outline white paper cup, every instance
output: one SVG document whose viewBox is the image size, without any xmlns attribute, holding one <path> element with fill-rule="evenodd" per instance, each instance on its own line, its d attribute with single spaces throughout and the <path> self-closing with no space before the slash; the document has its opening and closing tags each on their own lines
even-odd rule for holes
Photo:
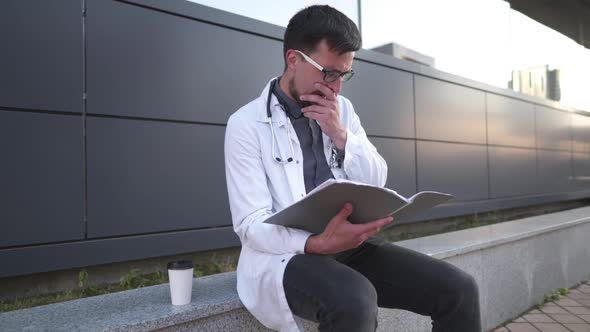
<svg viewBox="0 0 590 332">
<path fill-rule="evenodd" d="M 193 275 L 194 266 L 191 260 L 182 260 L 168 263 L 167 267 L 169 276 L 171 300 L 173 305 L 184 305 L 191 302 L 192 291 Z"/>
</svg>

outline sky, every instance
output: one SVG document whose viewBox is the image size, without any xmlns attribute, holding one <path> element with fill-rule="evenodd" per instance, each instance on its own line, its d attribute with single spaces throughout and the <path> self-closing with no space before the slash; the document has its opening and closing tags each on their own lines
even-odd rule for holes
<svg viewBox="0 0 590 332">
<path fill-rule="evenodd" d="M 541 65 L 549 65 L 550 69 L 561 69 L 561 104 L 590 112 L 590 96 L 584 87 L 590 74 L 590 51 L 567 37 L 511 9 L 509 3 L 501 0 L 361 0 L 361 28 L 363 39 L 363 47 L 368 49 L 392 42 L 399 44 L 435 58 L 436 69 L 506 89 L 513 70 L 524 69 Z M 328 4 L 338 9 L 359 25 L 358 0 L 288 0 L 284 1 L 268 0 L 190 0 L 201 4 L 285 27 L 290 17 L 299 10 L 312 4 Z"/>
</svg>

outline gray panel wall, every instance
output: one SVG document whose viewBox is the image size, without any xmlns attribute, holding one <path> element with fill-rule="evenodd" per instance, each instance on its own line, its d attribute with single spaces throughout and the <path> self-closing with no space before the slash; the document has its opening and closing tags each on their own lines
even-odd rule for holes
<svg viewBox="0 0 590 332">
<path fill-rule="evenodd" d="M 571 152 L 559 151 L 539 150 L 537 151 L 538 163 L 538 180 L 540 192 L 544 193 L 553 192 L 559 192 L 571 190 L 575 190 L 572 175 L 572 156 Z"/>
<path fill-rule="evenodd" d="M 282 42 L 152 10 L 114 1 L 94 1 L 88 1 L 87 41 L 88 113 L 192 121 L 225 124 L 229 115 L 262 92 L 263 84 L 282 71 Z"/>
<path fill-rule="evenodd" d="M 522 195 L 533 194 L 537 192 L 536 150 L 532 149 L 501 147 L 489 147 L 490 195 L 493 198 L 508 197 L 518 195 Z"/>
<path fill-rule="evenodd" d="M 355 61 L 353 66 L 356 73 L 354 79 L 344 84 L 342 93 L 352 102 L 368 134 L 381 136 L 415 138 L 413 88 L 412 75 L 409 73 L 360 61 Z"/>
<path fill-rule="evenodd" d="M 571 114 L 544 107 L 538 106 L 536 108 L 537 147 L 541 149 L 557 149 L 567 151 L 571 151 L 572 146 L 571 125 Z"/>
<path fill-rule="evenodd" d="M 4 111 L 0 109 L 0 149 L 1 153 L 0 174 L 0 247 L 4 247 L 80 239 L 84 239 L 83 206 L 83 190 L 82 117 L 77 115 L 62 115 L 39 113 Z"/>
<path fill-rule="evenodd" d="M 86 0 L 86 17 L 82 13 L 83 1 L 0 1 L 0 19 L 7 28 L 0 31 L 3 50 L 0 54 L 0 150 L 3 159 L 0 168 L 0 260 L 0 277 L 239 245 L 232 231 L 225 187 L 222 154 L 224 126 L 229 114 L 259 95 L 266 81 L 282 72 L 282 28 L 180 0 L 159 1 L 151 0 Z M 398 60 L 370 51 L 360 50 L 354 63 L 355 79 L 345 85 L 343 92 L 353 103 L 370 138 L 389 164 L 387 186 L 409 196 L 419 190 L 437 190 L 452 193 L 456 198 L 452 203 L 430 211 L 423 218 L 437 218 L 590 196 L 590 116 L 541 99 L 529 97 Z"/>
<path fill-rule="evenodd" d="M 452 193 L 457 201 L 467 201 L 480 200 L 488 198 L 488 179 L 486 147 L 484 146 L 435 142 L 428 142 L 418 141 L 417 146 L 417 175 L 418 191 L 431 190 Z"/>
<path fill-rule="evenodd" d="M 1 47 L 0 76 L 0 107 L 21 108 L 82 113 L 83 74 L 83 65 L 82 0 L 62 0 L 58 2 L 31 0 L 4 0 L 0 5 L 0 43 Z"/>
<path fill-rule="evenodd" d="M 590 187 L 590 153 L 576 153 L 576 151 L 573 155 L 573 164 L 574 184 L 576 190 L 582 190 L 586 188 Z"/>
<path fill-rule="evenodd" d="M 535 148 L 535 110 L 532 104 L 506 97 L 488 93 L 486 98 L 487 106 L 487 118 L 488 140 L 489 144 L 494 145 L 502 145 Z"/>
<path fill-rule="evenodd" d="M 231 224 L 223 167 L 223 147 L 224 127 L 181 123 L 88 117 L 88 233 L 89 238 L 211 227 Z"/>
<path fill-rule="evenodd" d="M 582 190 L 590 187 L 590 117 L 580 115 L 576 114 L 572 114 L 572 128 L 573 150 L 573 171 L 576 190 Z"/>
<path fill-rule="evenodd" d="M 484 92 L 450 83 L 420 76 L 415 76 L 416 122 L 416 137 L 420 139 L 426 139 L 473 143 L 486 144 L 486 131 L 485 96 Z"/>
<path fill-rule="evenodd" d="M 572 114 L 572 131 L 573 147 L 573 151 L 590 154 L 590 117 L 576 114 Z"/>
<path fill-rule="evenodd" d="M 405 140 L 374 137 L 370 139 L 387 163 L 388 167 L 388 173 L 386 187 L 394 189 L 399 193 L 405 196 L 410 196 L 416 192 L 416 169 L 415 142 L 412 140 Z"/>
</svg>

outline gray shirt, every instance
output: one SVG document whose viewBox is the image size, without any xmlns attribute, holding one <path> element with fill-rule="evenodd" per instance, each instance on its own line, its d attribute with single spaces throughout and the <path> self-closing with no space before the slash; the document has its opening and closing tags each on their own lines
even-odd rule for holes
<svg viewBox="0 0 590 332">
<path fill-rule="evenodd" d="M 285 110 L 292 123 L 301 147 L 303 158 L 304 181 L 307 194 L 320 184 L 329 179 L 333 179 L 334 177 L 326 160 L 323 150 L 324 148 L 321 129 L 315 120 L 304 117 L 300 105 L 287 96 L 282 90 L 277 83 L 273 92 Z M 343 160 L 343 154 L 339 156 L 342 160 Z"/>
</svg>

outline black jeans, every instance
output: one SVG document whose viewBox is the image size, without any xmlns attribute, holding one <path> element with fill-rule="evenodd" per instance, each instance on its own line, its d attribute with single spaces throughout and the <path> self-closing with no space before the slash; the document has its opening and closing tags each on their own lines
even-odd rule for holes
<svg viewBox="0 0 590 332">
<path fill-rule="evenodd" d="M 375 331 L 377 324 L 377 308 L 381 307 L 407 310 L 432 317 L 432 331 L 441 332 L 481 332 L 481 326 L 478 290 L 474 278 L 453 265 L 417 252 L 375 239 L 371 239 L 358 248 L 333 256 L 305 255 L 295 255 L 287 265 L 283 280 L 287 301 L 294 314 L 303 318 L 319 322 L 319 331 Z"/>
</svg>

